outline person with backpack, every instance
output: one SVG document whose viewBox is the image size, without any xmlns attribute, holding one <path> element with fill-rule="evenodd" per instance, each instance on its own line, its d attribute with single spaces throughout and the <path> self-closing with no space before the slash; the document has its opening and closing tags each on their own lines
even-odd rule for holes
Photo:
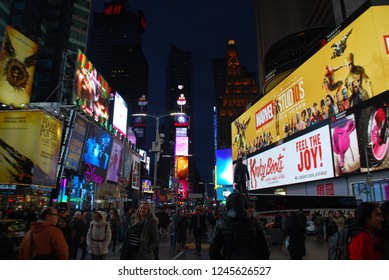
<svg viewBox="0 0 389 280">
<path fill-rule="evenodd" d="M 376 203 L 368 202 L 362 202 L 356 210 L 355 221 L 350 225 L 349 234 L 348 255 L 348 259 L 353 260 L 379 260 L 383 259 L 382 248 L 382 243 L 377 234 L 381 230 L 382 226 L 383 220 L 380 208 Z"/>
<path fill-rule="evenodd" d="M 227 211 L 221 218 L 216 221 L 211 242 L 209 248 L 209 257 L 211 260 L 216 259 L 229 259 L 238 260 L 253 259 L 264 260 L 269 259 L 270 252 L 267 240 L 261 225 L 253 219 L 250 218 L 248 212 L 245 208 L 245 197 L 239 192 L 234 192 L 228 196 L 226 203 Z"/>
<path fill-rule="evenodd" d="M 93 219 L 90 225 L 89 229 L 87 233 L 87 247 L 89 248 L 89 252 L 92 260 L 101 260 L 105 259 L 108 253 L 108 247 L 111 241 L 112 235 L 110 225 L 108 221 L 106 221 L 107 213 L 103 211 L 97 211 L 93 213 Z"/>
</svg>

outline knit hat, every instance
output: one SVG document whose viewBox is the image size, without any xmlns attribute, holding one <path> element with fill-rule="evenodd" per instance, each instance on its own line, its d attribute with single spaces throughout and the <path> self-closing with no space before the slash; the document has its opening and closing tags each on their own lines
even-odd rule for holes
<svg viewBox="0 0 389 280">
<path fill-rule="evenodd" d="M 226 201 L 227 209 L 233 209 L 231 208 L 238 209 L 243 209 L 245 206 L 245 198 L 241 193 L 236 191 L 237 192 L 234 192 L 228 196 Z"/>
</svg>

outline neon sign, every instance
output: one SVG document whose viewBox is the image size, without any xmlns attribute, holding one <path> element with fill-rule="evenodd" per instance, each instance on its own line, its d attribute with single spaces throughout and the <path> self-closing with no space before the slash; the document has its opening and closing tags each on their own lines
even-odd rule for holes
<svg viewBox="0 0 389 280">
<path fill-rule="evenodd" d="M 104 10 L 104 15 L 120 15 L 122 10 L 123 6 L 122 4 L 110 4 L 112 5 L 107 5 Z"/>
<path fill-rule="evenodd" d="M 102 177 L 96 174 L 95 175 L 96 167 L 94 167 L 90 164 L 86 162 L 86 163 L 84 164 L 88 166 L 88 170 L 84 173 L 84 177 L 86 181 L 90 181 L 95 182 L 99 184 L 102 183 L 103 179 Z"/>
</svg>

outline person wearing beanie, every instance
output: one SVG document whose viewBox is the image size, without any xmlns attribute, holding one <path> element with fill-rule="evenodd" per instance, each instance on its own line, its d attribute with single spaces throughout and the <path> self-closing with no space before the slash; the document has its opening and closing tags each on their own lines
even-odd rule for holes
<svg viewBox="0 0 389 280">
<path fill-rule="evenodd" d="M 209 248 L 209 259 L 232 259 L 236 260 L 249 259 L 269 259 L 270 252 L 267 240 L 262 227 L 255 219 L 251 219 L 246 207 L 245 198 L 240 192 L 234 192 L 227 197 L 226 205 L 227 207 L 227 213 L 217 220 L 215 225 L 211 242 Z"/>
<path fill-rule="evenodd" d="M 93 219 L 90 225 L 89 229 L 87 233 L 87 247 L 89 248 L 89 252 L 92 260 L 100 260 L 105 259 L 108 253 L 108 247 L 111 241 L 111 237 L 112 235 L 110 225 L 106 220 L 107 216 L 106 212 L 102 211 L 95 211 L 93 214 Z"/>
</svg>

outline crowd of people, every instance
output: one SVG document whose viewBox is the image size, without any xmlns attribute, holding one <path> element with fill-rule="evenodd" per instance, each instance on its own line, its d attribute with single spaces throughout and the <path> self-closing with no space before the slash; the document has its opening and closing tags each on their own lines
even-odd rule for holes
<svg viewBox="0 0 389 280">
<path fill-rule="evenodd" d="M 119 250 L 120 260 L 131 260 L 160 259 L 159 245 L 162 238 L 170 234 L 170 249 L 173 253 L 187 250 L 188 235 L 192 234 L 195 245 L 194 255 L 200 256 L 205 253 L 211 259 L 270 259 L 270 247 L 275 244 L 269 239 L 269 229 L 279 228 L 282 233 L 278 242 L 279 247 L 286 246 L 291 260 L 302 260 L 306 254 L 306 230 L 307 218 L 302 211 L 278 212 L 271 222 L 255 212 L 255 201 L 248 199 L 238 190 L 228 196 L 225 207 L 213 209 L 198 205 L 196 209 L 180 208 L 169 211 L 162 211 L 154 214 L 151 205 L 146 201 L 141 201 L 137 209 L 130 209 L 121 216 L 116 209 L 101 209 L 94 211 L 76 211 L 71 213 L 51 207 L 44 208 L 36 215 L 36 211 L 26 211 L 21 215 L 29 220 L 28 228 L 18 247 L 6 234 L 6 228 L 0 228 L 0 259 L 49 259 L 70 260 L 85 259 L 88 253 L 91 260 L 105 260 L 109 253 Z M 323 241 L 345 228 L 349 228 L 350 240 L 348 247 L 349 259 L 389 259 L 389 201 L 380 205 L 364 201 L 355 211 L 355 217 L 350 214 L 346 217 L 340 210 L 328 213 L 325 218 L 317 211 L 309 218 L 314 224 L 316 237 Z M 204 252 L 203 242 L 209 243 L 209 250 Z M 15 258 L 16 247 L 18 254 Z M 11 217 L 12 213 L 6 213 Z"/>
</svg>

